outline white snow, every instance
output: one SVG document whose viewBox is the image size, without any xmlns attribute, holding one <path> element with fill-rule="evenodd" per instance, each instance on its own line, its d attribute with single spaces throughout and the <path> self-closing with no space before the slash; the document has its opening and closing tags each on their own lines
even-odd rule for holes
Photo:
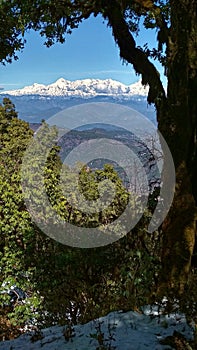
<svg viewBox="0 0 197 350">
<path fill-rule="evenodd" d="M 32 334 L 28 333 L 22 335 L 15 340 L 0 342 L 0 350 L 25 350 L 23 349 L 34 350 L 42 349 L 51 350 L 93 350 L 100 349 L 133 350 L 157 350 L 172 349 L 170 346 L 162 345 L 158 341 L 173 334 L 175 330 L 184 335 L 188 340 L 193 338 L 193 330 L 187 323 L 184 315 L 173 314 L 167 315 L 160 315 L 156 310 L 150 311 L 150 307 L 144 308 L 144 314 L 132 311 L 126 312 L 119 311 L 110 313 L 106 316 L 92 321 L 84 325 L 73 326 L 72 337 L 67 341 L 64 336 L 66 327 L 62 327 L 56 326 L 42 330 L 42 338 L 33 342 L 31 340 Z M 101 339 L 100 347 L 97 339 Z"/>
<path fill-rule="evenodd" d="M 16 90 L 4 91 L 0 92 L 0 94 L 7 94 L 15 96 L 28 95 L 53 96 L 76 97 L 86 98 L 90 98 L 103 95 L 110 96 L 116 98 L 124 98 L 128 99 L 135 95 L 147 96 L 148 92 L 148 86 L 146 87 L 143 86 L 140 81 L 130 85 L 124 85 L 123 83 L 110 79 L 103 80 L 97 79 L 88 79 L 72 81 L 66 80 L 64 78 L 60 78 L 55 82 L 51 84 L 47 85 L 34 83 L 33 85 L 24 87 L 24 88 Z"/>
</svg>

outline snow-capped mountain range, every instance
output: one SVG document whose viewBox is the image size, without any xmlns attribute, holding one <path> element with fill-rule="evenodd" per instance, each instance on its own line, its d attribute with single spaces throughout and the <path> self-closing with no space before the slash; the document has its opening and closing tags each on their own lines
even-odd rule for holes
<svg viewBox="0 0 197 350">
<path fill-rule="evenodd" d="M 148 87 L 143 86 L 140 81 L 130 85 L 124 85 L 123 83 L 110 79 L 103 80 L 97 79 L 88 79 L 71 81 L 60 78 L 54 83 L 47 85 L 35 83 L 18 90 L 0 91 L 0 102 L 1 104 L 4 97 L 8 97 L 15 104 L 19 117 L 31 123 L 39 122 L 43 119 L 46 120 L 55 114 L 69 107 L 86 103 L 99 102 L 117 103 L 120 104 L 125 105 L 136 110 L 144 115 L 149 119 L 155 123 L 156 120 L 154 106 L 148 106 L 147 101 Z"/>
<path fill-rule="evenodd" d="M 110 79 L 103 80 L 97 79 L 88 79 L 72 81 L 66 80 L 64 78 L 60 78 L 55 82 L 49 85 L 34 83 L 33 85 L 24 87 L 24 88 L 16 90 L 4 91 L 0 94 L 7 94 L 15 96 L 29 95 L 52 96 L 76 97 L 79 98 L 92 98 L 96 96 L 102 96 L 104 95 L 112 97 L 123 98 L 128 99 L 136 95 L 146 96 L 148 92 L 148 87 L 143 86 L 139 80 L 138 82 L 127 86 L 120 82 Z"/>
</svg>

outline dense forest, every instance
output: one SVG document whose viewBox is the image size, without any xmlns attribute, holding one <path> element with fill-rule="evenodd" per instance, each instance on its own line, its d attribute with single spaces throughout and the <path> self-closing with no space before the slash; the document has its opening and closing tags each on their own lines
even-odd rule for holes
<svg viewBox="0 0 197 350">
<path fill-rule="evenodd" d="M 1 298 L 4 329 L 0 337 L 8 337 L 16 333 L 18 328 L 28 322 L 44 326 L 49 325 L 53 322 L 66 322 L 65 313 L 71 314 L 73 323 L 84 322 L 109 311 L 121 308 L 128 310 L 147 303 L 150 296 L 154 291 L 160 268 L 160 248 L 161 238 L 159 232 L 152 235 L 147 234 L 147 227 L 157 199 L 151 196 L 149 206 L 137 227 L 125 237 L 110 245 L 89 250 L 65 246 L 46 236 L 32 221 L 31 216 L 25 205 L 25 201 L 21 186 L 21 165 L 24 153 L 33 135 L 32 131 L 27 123 L 19 119 L 14 106 L 10 100 L 4 99 L 0 112 L 1 120 L 1 137 L 0 141 L 1 149 L 1 239 L 1 291 L 9 290 L 12 285 L 18 286 L 27 293 L 28 302 L 17 304 L 13 309 L 9 303 L 10 298 L 8 293 L 2 293 Z M 87 170 L 87 165 L 81 165 L 80 180 L 80 185 L 86 198 L 93 200 L 98 197 L 98 185 L 103 179 L 108 178 L 115 184 L 115 197 L 106 210 L 91 215 L 87 215 L 72 207 L 67 199 L 62 193 L 60 183 L 60 171 L 63 165 L 59 154 L 61 149 L 58 145 L 53 147 L 47 160 L 44 179 L 47 194 L 51 203 L 59 215 L 72 224 L 87 227 L 93 227 L 113 221 L 120 215 L 128 201 L 128 193 L 118 174 L 110 164 L 106 164 L 103 169 Z M 69 183 L 72 190 L 72 174 L 67 173 L 65 168 L 63 181 Z M 31 164 L 34 168 L 34 176 L 38 184 L 37 164 L 32 153 Z M 43 121 L 43 128 L 49 131 L 49 126 Z M 38 195 L 37 207 L 42 205 Z M 119 229 L 118 224 L 114 231 L 114 236 Z M 74 141 L 76 142 L 76 132 L 74 132 Z M 85 131 L 86 138 L 90 131 Z M 73 197 L 74 204 L 78 199 Z M 7 325 L 10 332 L 6 333 Z M 56 133 L 52 127 L 51 133 Z M 9 328 L 12 323 L 13 327 Z"/>
<path fill-rule="evenodd" d="M 197 121 L 197 8 L 195 0 L 158 0 L 88 1 L 50 0 L 28 1 L 0 1 L 0 42 L 1 46 L 0 59 L 3 64 L 10 63 L 17 58 L 17 51 L 22 50 L 25 44 L 25 33 L 33 28 L 46 38 L 45 45 L 50 46 L 57 42 L 64 43 L 66 36 L 92 15 L 101 15 L 111 29 L 113 37 L 120 51 L 120 59 L 132 65 L 136 73 L 141 76 L 143 85 L 149 85 L 147 101 L 155 105 L 157 116 L 158 128 L 169 146 L 174 162 L 176 173 L 176 183 L 173 203 L 168 214 L 159 230 L 150 235 L 146 231 L 159 193 L 150 196 L 146 212 L 136 227 L 124 237 L 110 245 L 89 250 L 67 247 L 45 236 L 32 221 L 25 204 L 21 188 L 20 167 L 24 153 L 33 134 L 28 124 L 19 119 L 11 101 L 6 98 L 0 108 L 1 127 L 0 148 L 1 194 L 0 198 L 1 232 L 0 243 L 1 265 L 1 281 L 5 287 L 6 283 L 19 285 L 28 295 L 28 303 L 18 305 L 13 309 L 9 310 L 8 296 L 1 294 L 2 305 L 1 310 L 4 329 L 1 336 L 18 334 L 20 325 L 29 320 L 37 318 L 36 323 L 45 326 L 54 322 L 65 322 L 65 310 L 72 312 L 72 322 L 84 322 L 110 310 L 138 308 L 142 304 L 167 296 L 169 301 L 168 309 L 173 308 L 173 301 L 175 297 L 180 301 L 180 308 L 196 325 L 196 305 L 197 285 L 195 241 L 196 237 L 197 165 L 196 129 Z M 80 174 L 83 187 L 88 198 L 97 198 L 99 178 L 108 177 L 114 181 L 117 194 L 109 210 L 104 211 L 101 218 L 94 216 L 91 223 L 76 210 L 70 208 L 59 187 L 59 177 L 61 162 L 58 145 L 51 150 L 44 169 L 46 190 L 51 203 L 60 215 L 78 225 L 97 225 L 98 219 L 105 223 L 117 217 L 125 206 L 128 194 L 117 173 L 111 165 L 106 165 L 102 170 L 87 172 L 85 165 Z M 139 32 L 142 21 L 147 30 L 151 28 L 156 30 L 158 46 L 151 50 L 146 43 L 142 48 L 136 45 L 135 34 Z M 152 59 L 158 60 L 162 64 L 167 80 L 167 92 L 164 88 L 160 76 Z M 166 159 L 164 159 L 163 177 L 167 180 L 170 176 Z M 35 174 L 37 164 L 32 157 Z M 48 126 L 44 123 L 43 127 L 47 130 Z M 38 208 L 40 206 L 38 189 Z M 53 135 L 57 130 L 51 129 Z"/>
</svg>

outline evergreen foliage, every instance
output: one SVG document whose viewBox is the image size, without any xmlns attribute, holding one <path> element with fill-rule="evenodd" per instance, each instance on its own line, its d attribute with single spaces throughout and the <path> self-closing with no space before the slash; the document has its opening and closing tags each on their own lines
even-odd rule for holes
<svg viewBox="0 0 197 350">
<path fill-rule="evenodd" d="M 36 324 L 37 327 L 50 325 L 55 322 L 60 323 L 69 322 L 70 316 L 72 323 L 84 322 L 112 310 L 120 308 L 127 309 L 144 304 L 148 299 L 148 295 L 154 286 L 160 266 L 159 258 L 160 240 L 158 232 L 154 238 L 147 235 L 146 230 L 151 214 L 148 210 L 138 227 L 126 236 L 114 243 L 104 247 L 89 249 L 72 248 L 59 243 L 45 235 L 33 222 L 25 204 L 21 186 L 21 166 L 25 151 L 32 141 L 33 133 L 26 122 L 18 119 L 14 106 L 7 98 L 0 107 L 1 127 L 0 151 L 1 167 L 0 187 L 1 199 L 0 208 L 1 226 L 0 249 L 0 269 L 1 273 L 0 286 L 1 317 L 4 323 L 0 334 L 0 338 L 16 336 L 24 325 Z M 80 187 L 85 197 L 90 200 L 98 198 L 98 184 L 104 179 L 109 178 L 115 184 L 115 197 L 111 204 L 100 213 L 88 216 L 71 207 L 66 197 L 62 194 L 60 180 L 60 173 L 62 166 L 59 155 L 59 147 L 54 144 L 44 165 L 44 184 L 46 192 L 51 204 L 59 215 L 69 222 L 86 227 L 93 227 L 113 221 L 124 209 L 128 201 L 128 193 L 118 175 L 111 165 L 106 164 L 103 170 L 88 171 L 85 165 L 80 164 Z M 7 292 L 12 285 L 16 285 L 26 292 L 28 297 L 22 302 L 17 303 L 13 308 L 10 304 L 10 298 Z M 30 181 L 39 183 L 39 163 L 33 151 L 29 162 L 26 163 L 26 173 L 31 165 L 31 174 Z M 56 131 L 43 122 L 42 129 L 42 138 L 44 129 L 47 135 L 51 134 L 51 139 L 55 139 Z M 66 165 L 62 182 L 66 181 L 72 190 L 73 184 L 72 173 L 66 171 Z M 39 197 L 39 186 L 37 186 L 36 206 L 41 205 Z M 42 147 L 40 153 L 40 162 L 44 154 Z M 48 215 L 46 210 L 45 219 Z"/>
</svg>

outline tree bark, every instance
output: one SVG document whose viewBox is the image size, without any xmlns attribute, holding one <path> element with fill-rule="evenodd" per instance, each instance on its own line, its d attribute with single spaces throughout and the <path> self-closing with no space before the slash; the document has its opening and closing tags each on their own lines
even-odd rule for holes
<svg viewBox="0 0 197 350">
<path fill-rule="evenodd" d="M 132 64 L 136 72 L 142 75 L 142 83 L 149 84 L 150 88 L 148 98 L 148 102 L 155 104 L 157 110 L 158 128 L 167 142 L 173 156 L 176 172 L 176 184 L 173 204 L 166 219 L 163 224 L 164 239 L 163 243 L 162 266 L 162 270 L 160 284 L 160 292 L 169 288 L 175 288 L 178 292 L 182 292 L 186 283 L 190 269 L 195 240 L 196 222 L 197 184 L 196 178 L 197 174 L 197 156 L 196 143 L 197 135 L 196 131 L 197 127 L 197 104 L 196 106 L 197 86 L 196 68 L 197 62 L 197 30 L 196 1 L 182 0 L 171 0 L 171 24 L 170 33 L 167 40 L 167 73 L 168 81 L 167 98 L 166 96 L 158 73 L 143 51 L 137 48 L 133 37 L 125 21 L 117 2 L 113 1 L 114 5 L 106 15 L 112 28 L 114 37 L 120 49 L 120 56 L 128 62 Z M 164 158 L 164 174 L 165 172 L 165 160 Z M 165 176 L 170 176 L 170 174 L 165 174 Z"/>
<path fill-rule="evenodd" d="M 189 274 L 195 241 L 196 227 L 196 213 L 197 191 L 196 181 L 197 157 L 196 146 L 197 106 L 197 78 L 196 74 L 197 70 L 197 28 L 196 1 L 180 0 L 182 1 L 171 0 L 171 25 L 170 34 L 167 47 L 167 67 L 168 87 L 166 105 L 164 109 L 160 111 L 158 122 L 159 129 L 167 142 L 172 154 L 176 171 L 176 183 L 174 199 L 169 213 L 163 224 L 164 239 L 163 243 L 162 268 L 160 291 L 170 288 L 174 288 L 177 292 L 183 292 Z"/>
</svg>

